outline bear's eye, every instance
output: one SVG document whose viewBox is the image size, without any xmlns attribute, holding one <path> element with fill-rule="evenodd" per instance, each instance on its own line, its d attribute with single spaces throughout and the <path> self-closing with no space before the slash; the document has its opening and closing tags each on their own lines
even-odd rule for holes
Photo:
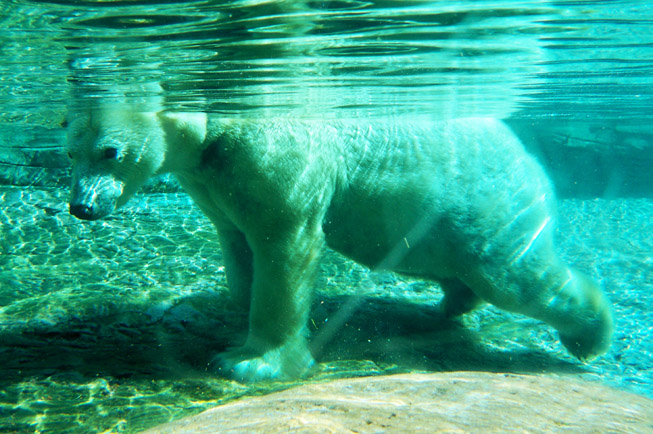
<svg viewBox="0 0 653 434">
<path fill-rule="evenodd" d="M 114 159 L 119 160 L 119 153 L 118 149 L 113 147 L 111 147 L 104 149 L 103 155 L 105 159 Z"/>
</svg>

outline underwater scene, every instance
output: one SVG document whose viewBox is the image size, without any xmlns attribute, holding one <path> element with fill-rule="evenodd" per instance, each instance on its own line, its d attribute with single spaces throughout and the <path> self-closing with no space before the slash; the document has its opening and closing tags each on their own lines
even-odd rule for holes
<svg viewBox="0 0 653 434">
<path fill-rule="evenodd" d="M 61 0 L 39 1 L 0 1 L 0 433 L 272 433 L 550 432 L 653 433 L 653 8 L 648 1 L 233 0 Z"/>
</svg>

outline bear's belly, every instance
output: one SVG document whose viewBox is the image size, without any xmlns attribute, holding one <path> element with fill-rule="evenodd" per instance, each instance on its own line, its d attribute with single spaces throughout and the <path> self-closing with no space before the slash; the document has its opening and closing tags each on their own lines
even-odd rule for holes
<svg viewBox="0 0 653 434">
<path fill-rule="evenodd" d="M 373 270 L 389 270 L 409 275 L 422 277 L 435 280 L 454 276 L 452 249 L 454 244 L 446 219 L 435 210 L 419 213 L 415 208 L 407 209 L 397 206 L 380 207 L 376 204 L 368 203 L 359 200 L 355 203 L 330 209 L 323 223 L 323 230 L 327 245 L 334 250 Z"/>
</svg>

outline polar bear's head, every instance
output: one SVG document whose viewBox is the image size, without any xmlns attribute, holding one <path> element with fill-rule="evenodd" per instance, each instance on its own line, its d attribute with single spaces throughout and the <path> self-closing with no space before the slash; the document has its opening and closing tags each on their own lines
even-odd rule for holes
<svg viewBox="0 0 653 434">
<path fill-rule="evenodd" d="M 116 208 L 124 204 L 135 191 L 162 166 L 165 152 L 164 133 L 156 113 L 152 112 L 133 111 L 128 107 L 122 106 L 104 107 L 96 105 L 68 113 L 68 127 L 67 150 L 73 162 L 70 211 L 76 217 L 87 220 L 96 220 L 109 214 Z"/>
</svg>

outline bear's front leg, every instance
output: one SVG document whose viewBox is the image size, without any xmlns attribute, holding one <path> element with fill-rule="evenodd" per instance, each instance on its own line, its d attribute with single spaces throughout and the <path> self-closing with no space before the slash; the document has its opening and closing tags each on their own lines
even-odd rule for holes
<svg viewBox="0 0 653 434">
<path fill-rule="evenodd" d="M 250 236 L 249 240 L 252 248 L 254 259 L 254 273 L 252 286 L 248 337 L 244 346 L 230 350 L 216 357 L 215 364 L 219 371 L 240 381 L 253 381 L 296 378 L 306 373 L 315 364 L 306 342 L 306 324 L 309 312 L 311 294 L 320 254 L 324 243 L 321 228 L 304 226 L 278 234 L 261 236 Z"/>
<path fill-rule="evenodd" d="M 227 280 L 232 300 L 239 308 L 248 310 L 251 302 L 251 297 L 250 293 L 253 280 L 253 255 L 244 234 L 231 225 L 222 224 L 217 226 L 220 243 Z"/>
</svg>

